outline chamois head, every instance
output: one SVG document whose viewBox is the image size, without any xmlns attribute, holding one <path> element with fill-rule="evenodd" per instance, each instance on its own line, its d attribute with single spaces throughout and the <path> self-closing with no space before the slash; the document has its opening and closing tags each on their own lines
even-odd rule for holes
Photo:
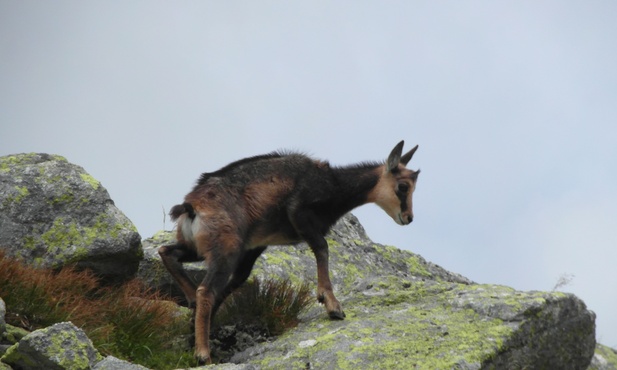
<svg viewBox="0 0 617 370">
<path fill-rule="evenodd" d="M 369 200 L 376 203 L 379 206 L 399 225 L 408 225 L 413 221 L 412 196 L 415 189 L 417 178 L 420 171 L 414 171 L 406 168 L 407 163 L 410 161 L 418 146 L 413 147 L 410 151 L 403 155 L 402 152 L 404 141 L 400 141 L 393 149 L 384 165 L 379 168 L 380 172 L 380 178 L 377 184 L 369 196 Z"/>
</svg>

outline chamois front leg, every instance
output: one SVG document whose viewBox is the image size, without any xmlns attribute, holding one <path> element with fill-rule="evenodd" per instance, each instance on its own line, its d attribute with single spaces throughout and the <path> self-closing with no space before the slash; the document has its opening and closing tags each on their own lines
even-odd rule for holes
<svg viewBox="0 0 617 370">
<path fill-rule="evenodd" d="M 329 274 L 329 254 L 327 241 L 321 235 L 307 240 L 316 258 L 318 278 L 318 290 L 317 295 L 319 302 L 324 304 L 327 311 L 331 319 L 343 320 L 346 316 L 341 305 L 334 295 Z"/>
</svg>

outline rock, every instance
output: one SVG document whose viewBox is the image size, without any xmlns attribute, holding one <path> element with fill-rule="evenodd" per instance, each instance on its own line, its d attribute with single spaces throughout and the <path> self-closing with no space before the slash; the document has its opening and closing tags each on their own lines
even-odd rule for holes
<svg viewBox="0 0 617 370">
<path fill-rule="evenodd" d="M 69 322 L 63 322 L 44 329 L 37 330 L 27 335 L 17 344 L 11 347 L 1 359 L 5 363 L 13 367 L 25 370 L 34 369 L 90 369 L 96 363 L 102 360 L 102 357 L 93 346 L 90 340 L 83 331 Z"/>
<path fill-rule="evenodd" d="M 585 369 L 590 363 L 595 347 L 595 316 L 575 295 L 552 292 L 520 292 L 504 286 L 476 284 L 462 276 L 448 271 L 410 252 L 372 242 L 354 216 L 348 214 L 338 222 L 327 237 L 330 248 L 330 269 L 335 293 L 343 305 L 348 318 L 342 321 L 329 321 L 322 307 L 316 305 L 302 316 L 298 327 L 271 341 L 254 345 L 234 355 L 230 361 L 239 365 L 251 365 L 257 368 L 300 368 L 327 369 L 332 367 L 383 368 L 418 368 L 501 369 L 542 368 Z M 288 279 L 294 283 L 309 282 L 316 287 L 316 266 L 313 254 L 306 244 L 270 247 L 257 262 L 253 275 L 262 279 L 271 278 Z M 165 277 L 165 270 L 154 270 L 161 263 L 157 253 L 152 253 L 148 270 L 162 272 L 158 280 L 173 286 L 171 279 Z M 173 233 L 160 233 L 150 241 L 157 246 L 173 242 Z M 198 264 L 200 273 L 205 273 L 203 265 Z"/>
<path fill-rule="evenodd" d="M 148 368 L 125 361 L 112 356 L 107 356 L 106 358 L 96 364 L 92 369 L 95 370 L 148 370 Z"/>
<path fill-rule="evenodd" d="M 589 367 L 589 370 L 617 370 L 617 350 L 603 345 L 601 344 L 597 344 L 593 358 Z"/>
<path fill-rule="evenodd" d="M 4 301 L 0 297 L 0 343 L 4 336 L 4 335 L 6 331 L 6 323 L 5 319 L 6 311 L 6 306 Z"/>
<path fill-rule="evenodd" d="M 6 250 L 10 256 L 15 256 L 35 266 L 57 268 L 73 263 L 82 268 L 90 268 L 105 279 L 120 280 L 131 278 L 135 273 L 142 255 L 140 236 L 132 223 L 114 204 L 105 188 L 82 168 L 69 162 L 61 156 L 31 153 L 0 157 L 0 246 Z"/>
<path fill-rule="evenodd" d="M 330 369 L 334 363 L 338 367 L 372 368 L 377 365 L 381 368 L 458 369 L 511 369 L 532 368 L 585 369 L 593 354 L 594 334 L 594 316 L 576 296 L 559 293 L 521 292 L 501 286 L 463 284 L 382 277 L 371 279 L 367 288 L 342 300 L 348 318 L 342 321 L 331 321 L 319 310 L 312 310 L 299 326 L 274 341 L 257 345 L 233 356 L 231 362 L 253 364 L 265 368 L 295 368 Z"/>
<path fill-rule="evenodd" d="M 17 343 L 24 337 L 30 333 L 30 332 L 25 329 L 18 327 L 13 326 L 9 324 L 6 324 L 6 332 L 5 332 L 3 337 L 3 341 L 12 345 Z"/>
</svg>

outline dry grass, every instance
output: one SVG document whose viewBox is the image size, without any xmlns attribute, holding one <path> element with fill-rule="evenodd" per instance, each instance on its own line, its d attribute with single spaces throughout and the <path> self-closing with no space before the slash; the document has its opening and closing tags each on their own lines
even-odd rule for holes
<svg viewBox="0 0 617 370">
<path fill-rule="evenodd" d="M 152 368 L 160 369 L 192 366 L 196 363 L 186 351 L 173 349 L 172 342 L 180 336 L 188 333 L 188 318 L 179 316 L 173 304 L 164 301 L 158 293 L 147 289 L 138 281 L 134 280 L 118 287 L 103 287 L 92 273 L 68 268 L 57 271 L 33 268 L 7 257 L 0 249 L 0 294 L 7 306 L 7 323 L 31 330 L 46 327 L 58 322 L 69 321 L 82 328 L 100 351 L 104 354 L 110 354 Z"/>
<path fill-rule="evenodd" d="M 0 248 L 0 295 L 7 305 L 7 323 L 32 331 L 65 321 L 70 321 L 84 330 L 99 351 L 154 369 L 170 369 L 197 365 L 190 350 L 172 345 L 182 336 L 190 335 L 190 317 L 178 315 L 177 305 L 165 300 L 159 293 L 148 289 L 140 281 L 134 280 L 120 286 L 104 287 L 91 272 L 65 268 L 59 271 L 33 268 L 9 257 Z M 215 326 L 234 325 L 255 327 L 267 337 L 279 335 L 299 322 L 298 315 L 315 301 L 312 292 L 307 283 L 297 287 L 287 281 L 267 280 L 262 282 L 256 279 L 246 283 L 226 300 L 215 319 Z"/>
</svg>

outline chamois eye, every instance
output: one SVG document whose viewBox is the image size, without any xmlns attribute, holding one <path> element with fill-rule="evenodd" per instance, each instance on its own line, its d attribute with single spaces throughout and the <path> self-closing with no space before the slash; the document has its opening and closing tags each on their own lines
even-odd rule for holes
<svg viewBox="0 0 617 370">
<path fill-rule="evenodd" d="M 407 193 L 409 189 L 409 185 L 405 184 L 406 183 L 402 183 L 398 185 L 398 191 L 401 193 Z"/>
</svg>

